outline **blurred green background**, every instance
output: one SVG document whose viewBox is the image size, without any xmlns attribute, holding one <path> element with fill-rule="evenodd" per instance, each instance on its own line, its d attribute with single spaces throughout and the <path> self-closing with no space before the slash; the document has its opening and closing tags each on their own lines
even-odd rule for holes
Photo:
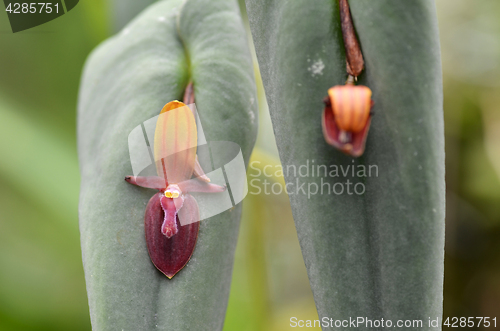
<svg viewBox="0 0 500 331">
<path fill-rule="evenodd" d="M 97 44 L 115 32 L 151 1 L 113 0 L 83 0 L 68 14 L 41 26 L 15 34 L 11 32 L 6 13 L 0 14 L 0 330 L 90 330 L 90 325 L 80 249 L 77 214 L 79 179 L 76 145 L 76 104 L 80 75 L 86 57 Z M 500 1 L 496 0 L 437 0 L 441 34 L 444 72 L 447 200 L 444 316 L 488 316 L 500 319 Z M 245 201 L 228 308 L 224 330 L 289 330 L 289 318 L 316 319 L 317 315 L 297 239 L 287 195 L 249 194 Z M 252 156 L 253 168 L 279 164 L 278 157 L 263 90 L 256 64 L 260 102 L 260 125 L 257 146 Z M 257 170 L 249 168 L 249 175 L 257 175 Z M 267 179 L 283 183 L 282 177 Z"/>
</svg>

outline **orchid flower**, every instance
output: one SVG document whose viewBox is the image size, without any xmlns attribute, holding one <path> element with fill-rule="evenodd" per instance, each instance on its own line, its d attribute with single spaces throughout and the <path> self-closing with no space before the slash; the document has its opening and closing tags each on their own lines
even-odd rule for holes
<svg viewBox="0 0 500 331">
<path fill-rule="evenodd" d="M 158 176 L 128 176 L 124 179 L 131 184 L 143 187 L 159 190 L 150 200 L 146 208 L 145 217 L 145 234 L 149 254 L 154 265 L 170 279 L 187 264 L 194 250 L 198 233 L 200 217 L 198 205 L 194 197 L 188 192 L 203 192 L 214 193 L 226 191 L 226 187 L 210 183 L 210 179 L 205 175 L 196 155 L 197 149 L 197 130 L 195 118 L 190 108 L 180 101 L 171 101 L 164 106 L 157 121 L 154 139 L 154 157 Z"/>
<path fill-rule="evenodd" d="M 371 121 L 371 109 L 373 105 L 371 98 L 372 92 L 367 86 L 356 86 L 349 83 L 345 85 L 334 86 L 328 90 L 328 97 L 325 98 L 325 107 L 323 112 L 322 121 L 323 132 L 326 142 L 347 154 L 357 157 L 363 154 L 368 133 Z"/>
</svg>

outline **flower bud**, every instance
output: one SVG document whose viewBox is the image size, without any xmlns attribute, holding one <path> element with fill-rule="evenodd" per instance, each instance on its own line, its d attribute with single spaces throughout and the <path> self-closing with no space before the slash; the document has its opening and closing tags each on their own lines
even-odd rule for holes
<svg viewBox="0 0 500 331">
<path fill-rule="evenodd" d="M 325 106 L 322 119 L 323 132 L 326 142 L 347 154 L 357 157 L 363 154 L 366 140 L 371 120 L 371 109 L 373 105 L 371 98 L 372 92 L 367 86 L 357 86 L 350 84 L 340 86 L 334 86 L 328 90 L 328 97 L 325 98 Z"/>
</svg>

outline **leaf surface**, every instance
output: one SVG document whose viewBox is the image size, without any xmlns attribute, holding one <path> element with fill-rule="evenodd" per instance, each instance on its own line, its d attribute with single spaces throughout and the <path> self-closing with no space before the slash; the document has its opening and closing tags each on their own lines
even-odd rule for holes
<svg viewBox="0 0 500 331">
<path fill-rule="evenodd" d="M 229 141 L 237 143 L 241 147 L 244 160 L 248 161 L 256 136 L 256 95 L 252 63 L 237 3 L 232 1 L 167 0 L 152 5 L 116 35 L 99 46 L 88 59 L 82 80 L 79 98 L 78 127 L 78 145 L 82 180 L 80 199 L 80 226 L 82 250 L 92 324 L 94 330 L 217 330 L 222 328 L 228 297 L 235 248 L 241 211 L 241 204 L 207 220 L 201 222 L 196 248 L 189 264 L 170 281 L 156 269 L 149 258 L 144 237 L 144 213 L 147 203 L 155 191 L 130 185 L 123 180 L 125 176 L 132 174 L 127 143 L 128 134 L 138 125 L 157 115 L 167 102 L 180 99 L 190 78 L 195 88 L 197 108 L 207 141 Z"/>
<path fill-rule="evenodd" d="M 330 87 L 344 83 L 346 79 L 346 66 L 337 1 L 296 1 L 246 0 L 247 11 L 268 101 L 297 231 L 320 319 L 324 317 L 340 320 L 359 317 L 375 319 L 423 319 L 423 329 L 428 329 L 428 318 L 441 317 L 442 309 L 445 194 L 444 173 L 444 142 L 442 110 L 442 86 L 438 30 L 434 2 L 430 0 L 401 1 L 393 0 L 362 0 L 350 1 L 353 18 L 366 64 L 366 70 L 360 77 L 360 82 L 373 90 L 374 114 L 364 155 L 356 160 L 345 155 L 324 142 L 321 126 L 322 101 Z M 323 329 L 345 329 L 331 326 Z"/>
</svg>

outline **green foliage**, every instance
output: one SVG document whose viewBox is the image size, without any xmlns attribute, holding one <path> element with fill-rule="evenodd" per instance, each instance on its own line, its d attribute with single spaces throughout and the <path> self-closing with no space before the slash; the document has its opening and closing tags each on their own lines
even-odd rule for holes
<svg viewBox="0 0 500 331">
<path fill-rule="evenodd" d="M 127 141 L 128 133 L 136 126 L 159 113 L 163 105 L 169 101 L 182 98 L 183 91 L 189 79 L 193 80 L 196 96 L 196 103 L 208 141 L 232 141 L 239 144 L 247 162 L 255 141 L 257 118 L 255 85 L 251 59 L 237 2 L 198 0 L 179 1 L 171 0 L 153 5 L 123 29 L 121 33 L 107 41 L 93 53 L 86 64 L 80 92 L 78 126 L 79 153 L 82 177 L 80 201 L 80 224 L 82 247 L 92 324 L 95 329 L 112 330 L 168 329 L 183 330 L 222 329 L 228 296 L 241 209 L 240 205 L 201 223 L 197 245 L 190 263 L 170 281 L 156 269 L 149 259 L 144 238 L 143 222 L 144 208 L 154 191 L 130 186 L 122 179 L 131 172 Z"/>
<path fill-rule="evenodd" d="M 353 18 L 366 61 L 366 73 L 361 76 L 360 83 L 371 87 L 375 101 L 374 116 L 365 154 L 355 160 L 340 153 L 324 142 L 321 129 L 322 100 L 328 88 L 345 82 L 345 60 L 336 1 L 249 1 L 246 4 L 283 168 L 293 165 L 296 169 L 305 164 L 348 166 L 376 166 L 379 174 L 370 177 L 348 176 L 300 176 L 285 172 L 285 181 L 296 188 L 303 182 L 306 189 L 341 183 L 362 183 L 366 189 L 365 194 L 327 193 L 308 196 L 294 189 L 289 195 L 296 226 L 319 316 L 340 319 L 356 316 L 391 319 L 424 319 L 441 316 L 442 300 L 444 231 L 444 157 L 440 55 L 437 26 L 433 2 L 424 0 L 405 3 L 390 0 L 378 1 L 359 0 L 351 2 Z"/>
<path fill-rule="evenodd" d="M 60 331 L 73 330 L 90 330 L 90 325 L 79 241 L 77 206 L 78 202 L 79 180 L 75 133 L 75 107 L 81 69 L 87 55 L 106 34 L 103 6 L 101 0 L 82 1 L 73 11 L 55 20 L 29 30 L 12 35 L 6 14 L 0 15 L 0 108 L 0 302 L 0 330 Z"/>
</svg>

